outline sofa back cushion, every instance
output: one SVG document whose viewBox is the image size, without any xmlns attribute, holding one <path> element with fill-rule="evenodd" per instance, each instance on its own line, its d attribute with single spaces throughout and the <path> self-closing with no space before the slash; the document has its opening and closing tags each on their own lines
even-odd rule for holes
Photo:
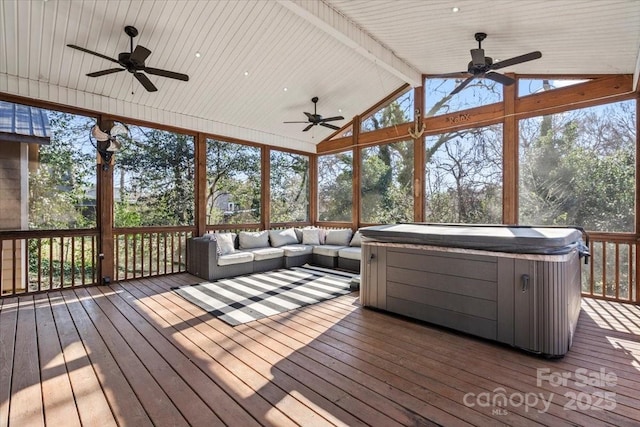
<svg viewBox="0 0 640 427">
<path fill-rule="evenodd" d="M 354 247 L 360 247 L 361 245 L 362 237 L 360 231 L 356 231 L 353 236 L 349 245 L 349 246 Z"/>
<path fill-rule="evenodd" d="M 295 244 L 299 243 L 298 239 L 295 232 L 293 228 L 281 230 L 269 230 L 269 237 L 272 247 L 278 247 L 287 245 L 291 244 Z"/>
<path fill-rule="evenodd" d="M 215 233 L 215 238 L 218 250 L 219 255 L 223 255 L 235 252 L 235 241 L 236 233 Z"/>
<path fill-rule="evenodd" d="M 240 249 L 249 249 L 254 248 L 269 247 L 269 236 L 268 231 L 264 230 L 265 231 L 251 232 L 247 232 L 243 231 L 239 233 L 239 245 Z"/>
<path fill-rule="evenodd" d="M 352 229 L 338 229 L 336 230 L 326 230 L 326 236 L 324 240 L 324 244 L 328 245 L 345 246 L 349 246 L 350 241 L 352 236 Z"/>
<path fill-rule="evenodd" d="M 302 229 L 302 244 L 309 245 L 320 245 L 320 230 L 318 229 Z"/>
</svg>

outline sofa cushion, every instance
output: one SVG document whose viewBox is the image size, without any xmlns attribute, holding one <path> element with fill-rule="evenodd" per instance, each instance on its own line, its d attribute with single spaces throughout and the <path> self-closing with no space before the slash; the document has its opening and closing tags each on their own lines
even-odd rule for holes
<svg viewBox="0 0 640 427">
<path fill-rule="evenodd" d="M 235 252 L 235 241 L 236 233 L 214 233 L 215 238 L 218 251 L 218 255 L 223 255 Z"/>
<path fill-rule="evenodd" d="M 287 245 L 280 248 L 284 250 L 284 257 L 288 257 L 312 254 L 313 246 L 307 245 L 297 244 L 295 245 Z"/>
<path fill-rule="evenodd" d="M 349 244 L 349 246 L 354 247 L 359 247 L 361 246 L 362 238 L 360 231 L 356 231 L 353 236 Z"/>
<path fill-rule="evenodd" d="M 347 248 L 343 248 L 338 251 L 338 256 L 342 258 L 357 260 L 361 260 L 361 248 L 359 247 L 345 247 Z"/>
<path fill-rule="evenodd" d="M 314 246 L 313 249 L 313 254 L 322 255 L 332 257 L 337 257 L 340 249 L 345 248 L 345 246 L 337 245 L 321 245 L 319 246 Z"/>
<path fill-rule="evenodd" d="M 327 230 L 326 235 L 324 242 L 325 245 L 329 245 L 348 246 L 351 240 L 352 234 L 353 234 L 351 229 L 337 229 L 335 230 Z"/>
<path fill-rule="evenodd" d="M 269 247 L 269 243 L 268 238 L 269 236 L 268 231 L 264 230 L 265 231 L 253 232 L 247 232 L 243 231 L 239 233 L 239 248 L 242 249 L 260 248 Z"/>
<path fill-rule="evenodd" d="M 197 239 L 208 240 L 212 241 L 216 241 L 216 237 L 214 233 L 206 233 L 202 236 L 200 237 L 195 238 Z M 218 256 L 222 255 L 222 251 L 219 245 L 216 244 L 215 248 L 216 250 L 216 255 Z"/>
<path fill-rule="evenodd" d="M 255 248 L 242 251 L 247 252 L 254 254 L 254 260 L 257 261 L 279 258 L 283 257 L 285 251 L 281 248 L 274 248 L 270 247 L 266 248 Z"/>
<path fill-rule="evenodd" d="M 302 244 L 305 245 L 320 245 L 320 230 L 318 229 L 303 229 L 302 232 Z"/>
<path fill-rule="evenodd" d="M 279 247 L 290 244 L 295 244 L 299 243 L 296 233 L 292 227 L 288 229 L 280 230 L 269 230 L 269 237 L 272 247 Z"/>
<path fill-rule="evenodd" d="M 223 255 L 218 258 L 218 265 L 221 266 L 229 265 L 238 264 L 249 262 L 254 262 L 254 254 L 249 252 L 235 251 L 235 252 Z"/>
</svg>

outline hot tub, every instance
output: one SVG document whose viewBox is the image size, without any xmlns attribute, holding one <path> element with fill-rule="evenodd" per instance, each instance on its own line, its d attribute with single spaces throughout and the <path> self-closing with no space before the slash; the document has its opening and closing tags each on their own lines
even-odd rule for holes
<svg viewBox="0 0 640 427">
<path fill-rule="evenodd" d="M 587 255 L 580 230 L 571 228 L 472 226 L 435 224 L 397 224 L 361 228 L 363 239 L 362 247 L 360 296 L 363 306 L 376 308 L 422 320 L 552 357 L 561 357 L 569 350 L 580 310 L 581 274 L 580 257 Z"/>
</svg>

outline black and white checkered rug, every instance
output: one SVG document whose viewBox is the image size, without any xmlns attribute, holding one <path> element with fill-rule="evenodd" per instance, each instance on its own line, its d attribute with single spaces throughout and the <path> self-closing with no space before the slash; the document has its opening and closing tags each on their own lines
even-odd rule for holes
<svg viewBox="0 0 640 427">
<path fill-rule="evenodd" d="M 261 273 L 173 288 L 179 295 L 229 324 L 234 326 L 336 297 L 350 292 L 350 283 L 358 275 L 306 265 L 304 266 Z"/>
</svg>

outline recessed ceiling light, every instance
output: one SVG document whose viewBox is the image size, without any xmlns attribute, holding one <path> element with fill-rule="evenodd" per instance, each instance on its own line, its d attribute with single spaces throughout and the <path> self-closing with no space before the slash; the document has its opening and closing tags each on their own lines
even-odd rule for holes
<svg viewBox="0 0 640 427">
<path fill-rule="evenodd" d="M 288 89 L 289 88 L 285 87 L 284 86 L 283 91 L 287 92 L 285 91 L 288 91 Z"/>
<path fill-rule="evenodd" d="M 453 7 L 452 9 L 452 13 L 453 12 L 455 13 L 460 11 L 461 10 L 457 7 Z"/>
<path fill-rule="evenodd" d="M 244 71 L 243 75 L 244 73 L 244 76 L 248 76 L 249 74 L 249 72 L 248 71 Z"/>
<path fill-rule="evenodd" d="M 195 53 L 195 56 L 198 58 L 202 57 L 201 56 L 201 54 L 199 51 Z"/>
<path fill-rule="evenodd" d="M 342 109 L 339 108 L 338 111 L 340 113 L 342 113 Z"/>
</svg>

